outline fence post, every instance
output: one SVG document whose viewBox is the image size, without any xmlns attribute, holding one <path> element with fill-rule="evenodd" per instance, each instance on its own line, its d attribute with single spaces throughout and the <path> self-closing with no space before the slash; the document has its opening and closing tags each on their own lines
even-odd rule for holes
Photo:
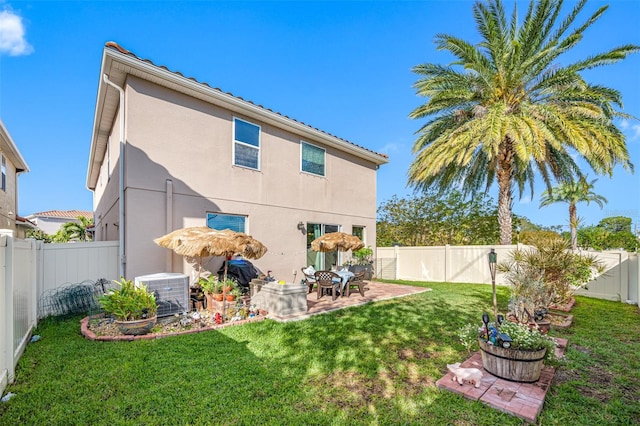
<svg viewBox="0 0 640 426">
<path fill-rule="evenodd" d="M 0 235 L 0 307 L 3 307 L 0 311 L 0 395 L 2 395 L 9 381 L 10 373 L 13 369 L 12 366 L 13 330 L 12 322 L 13 312 L 13 298 L 11 288 L 6 284 L 5 273 L 6 236 Z"/>
<path fill-rule="evenodd" d="M 5 295 L 5 343 L 5 358 L 7 373 L 7 378 L 9 383 L 13 382 L 15 373 L 15 358 L 14 327 L 14 289 L 13 270 L 12 266 L 13 260 L 13 247 L 11 235 L 5 234 L 0 230 L 0 245 L 3 249 L 4 255 L 0 261 L 3 261 L 1 274 L 3 283 L 6 290 Z"/>
</svg>

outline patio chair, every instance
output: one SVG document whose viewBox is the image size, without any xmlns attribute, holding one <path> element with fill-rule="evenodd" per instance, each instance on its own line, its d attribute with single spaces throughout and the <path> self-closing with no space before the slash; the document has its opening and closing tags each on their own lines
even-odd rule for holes
<svg viewBox="0 0 640 426">
<path fill-rule="evenodd" d="M 301 268 L 304 277 L 303 281 L 308 287 L 308 293 L 312 292 L 315 285 L 316 285 L 316 281 L 314 275 L 306 273 L 305 270 L 308 268 Z"/>
<path fill-rule="evenodd" d="M 338 292 L 340 288 L 341 284 L 341 279 L 339 275 L 333 272 L 329 271 L 317 271 L 314 275 L 317 286 L 317 299 L 321 298 L 325 293 L 325 291 L 331 290 L 332 297 L 332 301 L 335 301 L 338 296 Z"/>
<path fill-rule="evenodd" d="M 364 278 L 366 271 L 362 270 L 354 275 L 351 279 L 347 282 L 345 290 L 345 296 L 349 298 L 351 291 L 352 287 L 357 288 L 361 296 L 364 296 L 366 281 L 365 283 Z"/>
</svg>

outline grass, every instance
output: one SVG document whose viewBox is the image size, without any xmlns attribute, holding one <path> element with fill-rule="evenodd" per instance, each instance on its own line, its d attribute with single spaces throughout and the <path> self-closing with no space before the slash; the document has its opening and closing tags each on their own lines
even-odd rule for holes
<svg viewBox="0 0 640 426">
<path fill-rule="evenodd" d="M 481 312 L 491 310 L 491 287 L 484 285 L 432 283 L 410 283 L 432 287 L 431 292 L 320 315 L 304 321 L 281 324 L 269 320 L 210 332 L 146 341 L 124 342 L 91 342 L 79 334 L 79 318 L 41 322 L 36 332 L 42 339 L 29 345 L 18 365 L 15 382 L 6 390 L 17 395 L 0 406 L 0 424 L 93 425 L 172 425 L 195 424 L 236 425 L 262 424 L 313 425 L 395 424 L 516 425 L 523 421 L 435 387 L 435 382 L 446 373 L 446 365 L 469 357 L 455 335 L 459 327 L 469 322 L 479 323 Z M 557 373 L 538 421 L 542 425 L 634 424 L 640 419 L 640 315 L 636 306 L 578 297 L 572 328 L 551 333 L 569 339 L 569 347 Z M 505 309 L 508 296 L 507 288 L 498 288 L 499 304 Z"/>
</svg>

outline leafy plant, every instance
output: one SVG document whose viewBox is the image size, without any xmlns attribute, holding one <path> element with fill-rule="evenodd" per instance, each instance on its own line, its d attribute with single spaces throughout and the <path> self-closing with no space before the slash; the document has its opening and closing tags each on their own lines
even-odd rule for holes
<svg viewBox="0 0 640 426">
<path fill-rule="evenodd" d="M 526 309 L 532 316 L 536 309 L 549 307 L 552 303 L 561 304 L 568 302 L 571 296 L 580 288 L 585 288 L 587 283 L 604 270 L 604 265 L 592 255 L 586 255 L 571 251 L 568 241 L 558 237 L 535 238 L 532 242 L 534 248 L 516 249 L 511 254 L 511 260 L 500 264 L 498 269 L 505 273 L 505 278 L 511 286 L 512 294 L 512 303 Z"/>
<path fill-rule="evenodd" d="M 373 250 L 370 246 L 368 247 L 364 247 L 358 250 L 354 251 L 352 255 L 355 260 L 354 264 L 361 265 L 370 265 L 373 261 L 373 254 L 374 254 Z"/>
<path fill-rule="evenodd" d="M 212 275 L 206 278 L 202 276 L 199 281 L 200 287 L 204 293 L 212 294 L 217 293 L 222 293 L 222 287 L 216 276 Z"/>
<path fill-rule="evenodd" d="M 469 353 L 479 350 L 478 337 L 480 328 L 475 325 L 470 323 L 463 326 L 458 330 L 457 335 L 460 341 L 465 348 Z"/>
<path fill-rule="evenodd" d="M 119 321 L 130 321 L 150 318 L 156 315 L 157 311 L 157 307 L 155 295 L 149 291 L 145 285 L 135 286 L 132 280 L 127 280 L 123 277 L 118 281 L 113 282 L 120 287 L 110 291 L 99 298 L 100 305 L 105 312 L 112 315 Z"/>
</svg>

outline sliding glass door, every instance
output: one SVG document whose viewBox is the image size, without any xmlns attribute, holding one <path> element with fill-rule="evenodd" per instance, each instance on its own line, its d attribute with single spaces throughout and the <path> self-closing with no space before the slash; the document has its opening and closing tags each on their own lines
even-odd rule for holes
<svg viewBox="0 0 640 426">
<path fill-rule="evenodd" d="M 312 265 L 317 270 L 327 270 L 334 266 L 338 266 L 340 261 L 340 254 L 336 251 L 324 253 L 311 250 L 311 242 L 322 235 L 333 232 L 339 231 L 339 225 L 334 225 L 311 223 L 307 223 L 307 266 Z"/>
</svg>

